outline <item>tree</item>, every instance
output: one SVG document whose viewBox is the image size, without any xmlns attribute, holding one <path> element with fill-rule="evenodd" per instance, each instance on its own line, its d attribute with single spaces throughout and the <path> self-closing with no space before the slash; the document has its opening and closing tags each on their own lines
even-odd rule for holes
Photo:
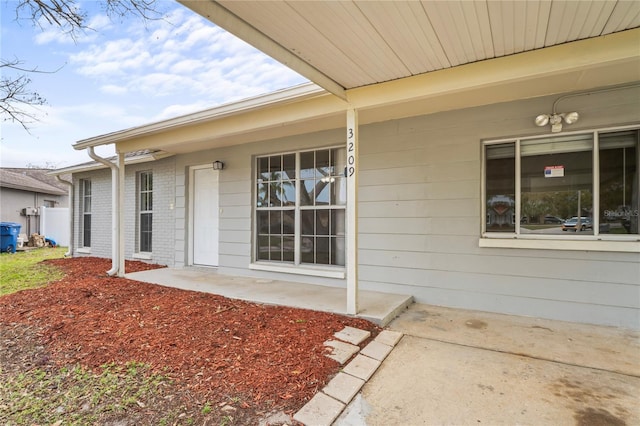
<svg viewBox="0 0 640 426">
<path fill-rule="evenodd" d="M 2 76 L 0 79 L 0 112 L 3 121 L 19 122 L 25 130 L 28 130 L 28 125 L 33 121 L 37 119 L 30 106 L 38 106 L 43 105 L 47 102 L 40 94 L 34 91 L 29 88 L 31 81 L 27 74 L 37 72 L 37 69 L 26 69 L 21 67 L 22 62 L 16 58 L 11 60 L 0 59 L 0 69 L 2 69 Z M 9 69 L 21 72 L 16 76 L 7 74 L 4 69 Z"/>
<path fill-rule="evenodd" d="M 10 59 L 0 58 L 0 69 L 2 76 L 0 80 L 0 116 L 3 121 L 17 122 L 27 131 L 30 124 L 38 120 L 32 107 L 46 105 L 46 99 L 35 90 L 30 87 L 31 81 L 29 74 L 55 71 L 42 71 L 35 67 L 25 67 L 22 61 L 17 58 Z M 48 26 L 55 26 L 75 40 L 78 34 L 91 29 L 86 23 L 87 14 L 81 8 L 76 0 L 20 0 L 16 2 L 15 15 L 15 20 L 29 20 L 34 26 L 44 29 Z M 157 7 L 157 0 L 102 0 L 100 4 L 109 17 L 113 19 L 119 17 L 136 16 L 146 20 L 159 19 L 161 15 Z M 8 70 L 17 72 L 7 72 Z"/>
</svg>

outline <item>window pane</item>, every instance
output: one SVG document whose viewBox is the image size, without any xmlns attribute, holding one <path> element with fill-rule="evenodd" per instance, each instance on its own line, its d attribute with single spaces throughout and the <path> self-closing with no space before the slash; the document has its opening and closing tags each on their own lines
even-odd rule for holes
<svg viewBox="0 0 640 426">
<path fill-rule="evenodd" d="M 262 179 L 267 180 L 269 179 L 269 158 L 267 157 L 261 157 L 263 158 L 258 158 L 257 169 L 257 175 L 258 179 Z"/>
<path fill-rule="evenodd" d="M 281 251 L 282 239 L 280 235 L 276 235 L 278 236 L 271 236 L 270 241 L 270 260 L 273 260 L 278 261 L 282 260 L 282 255 Z"/>
<path fill-rule="evenodd" d="M 257 214 L 257 226 L 258 234 L 261 235 L 265 235 L 269 233 L 269 211 L 258 211 Z"/>
<path fill-rule="evenodd" d="M 315 254 L 315 246 L 313 237 L 301 237 L 301 263 L 315 263 L 314 252 Z"/>
<path fill-rule="evenodd" d="M 283 179 L 290 179 L 292 180 L 296 178 L 295 171 L 295 154 L 289 154 L 283 156 L 282 162 L 283 174 Z"/>
<path fill-rule="evenodd" d="M 316 196 L 315 205 L 329 205 L 331 195 L 332 181 L 336 179 L 332 177 L 324 177 L 320 180 L 316 181 Z"/>
<path fill-rule="evenodd" d="M 295 182 L 288 180 L 284 180 L 279 183 L 281 194 L 282 206 L 295 206 Z"/>
<path fill-rule="evenodd" d="M 270 204 L 268 203 L 269 191 L 269 184 L 267 183 L 259 183 L 257 189 L 257 204 L 256 202 L 257 207 L 266 207 Z"/>
<path fill-rule="evenodd" d="M 314 235 L 315 225 L 315 210 L 301 210 L 301 231 L 302 235 Z"/>
<path fill-rule="evenodd" d="M 294 261 L 295 247 L 295 237 L 283 237 L 282 242 L 282 261 L 292 262 Z"/>
<path fill-rule="evenodd" d="M 270 234 L 278 234 L 278 235 L 282 234 L 282 211 L 271 211 L 270 214 L 270 229 L 269 227 Z"/>
<path fill-rule="evenodd" d="M 329 156 L 330 158 L 329 150 L 324 150 L 320 151 L 316 151 L 316 161 L 315 159 L 316 177 L 321 178 L 331 175 L 330 171 Z"/>
<path fill-rule="evenodd" d="M 331 238 L 334 242 L 333 260 L 333 264 L 343 266 L 345 265 L 345 241 L 344 237 Z"/>
<path fill-rule="evenodd" d="M 331 149 L 332 155 L 333 175 L 340 176 L 344 176 L 344 170 L 346 166 L 346 148 L 337 148 L 332 150 Z"/>
<path fill-rule="evenodd" d="M 346 192 L 347 194 L 346 185 L 346 180 L 342 177 L 335 177 L 331 185 L 331 199 L 330 201 L 332 205 L 346 205 Z"/>
<path fill-rule="evenodd" d="M 282 201 L 283 195 L 281 182 L 277 181 L 272 181 L 270 184 L 270 207 L 282 207 Z"/>
<path fill-rule="evenodd" d="M 331 264 L 330 259 L 330 239 L 327 237 L 316 237 L 316 264 Z"/>
<path fill-rule="evenodd" d="M 632 131 L 618 132 L 600 135 L 599 141 L 600 149 L 600 233 L 621 234 L 638 234 L 639 201 L 640 184 L 638 172 L 639 159 L 638 134 L 637 130 Z"/>
<path fill-rule="evenodd" d="M 330 214 L 330 210 L 316 210 L 316 235 L 328 235 L 330 228 L 329 218 Z"/>
<path fill-rule="evenodd" d="M 507 143 L 509 144 L 491 145 L 486 147 L 486 228 L 487 232 L 515 232 L 515 143 Z"/>
<path fill-rule="evenodd" d="M 315 180 L 311 179 L 309 180 L 305 180 L 301 181 L 300 189 L 301 193 L 300 198 L 300 205 L 314 205 Z"/>
<path fill-rule="evenodd" d="M 152 213 L 145 213 L 140 215 L 140 252 L 152 252 Z"/>
<path fill-rule="evenodd" d="M 89 214 L 85 214 L 83 218 L 83 247 L 90 247 L 91 245 L 91 215 Z"/>
<path fill-rule="evenodd" d="M 295 210 L 284 210 L 283 213 L 283 234 L 288 235 L 294 235 L 295 231 Z"/>
<path fill-rule="evenodd" d="M 331 212 L 331 230 L 330 234 L 336 236 L 336 235 L 341 236 L 345 235 L 345 209 L 332 209 Z"/>
<path fill-rule="evenodd" d="M 270 156 L 269 175 L 269 179 L 273 181 L 273 180 L 277 180 L 281 178 L 281 173 L 282 167 L 281 160 L 281 156 L 272 156 L 271 158 Z"/>
<path fill-rule="evenodd" d="M 525 141 L 521 143 L 522 152 L 521 167 L 521 233 L 550 234 L 560 234 L 564 231 L 569 231 L 592 234 L 593 206 L 592 140 L 591 135 L 556 137 L 543 140 Z"/>
<path fill-rule="evenodd" d="M 258 250 L 257 257 L 258 255 L 258 260 L 269 260 L 269 246 L 270 248 L 269 240 L 269 236 L 259 236 L 258 239 Z"/>
<path fill-rule="evenodd" d="M 308 178 L 312 178 L 315 176 L 315 172 L 314 151 L 304 152 L 300 153 L 300 178 L 304 179 Z"/>
</svg>

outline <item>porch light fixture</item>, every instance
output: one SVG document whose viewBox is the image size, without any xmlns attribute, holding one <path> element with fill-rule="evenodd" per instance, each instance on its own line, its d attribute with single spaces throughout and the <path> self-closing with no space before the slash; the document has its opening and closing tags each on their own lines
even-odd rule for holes
<svg viewBox="0 0 640 426">
<path fill-rule="evenodd" d="M 580 115 L 576 112 L 571 112 L 569 113 L 562 113 L 544 114 L 538 115 L 535 119 L 535 124 L 540 127 L 550 124 L 551 126 L 551 131 L 555 133 L 562 131 L 562 125 L 563 119 L 566 124 L 572 124 L 578 121 Z"/>
<path fill-rule="evenodd" d="M 217 160 L 213 162 L 213 169 L 216 170 L 223 170 L 224 167 L 224 163 L 220 161 Z"/>
</svg>

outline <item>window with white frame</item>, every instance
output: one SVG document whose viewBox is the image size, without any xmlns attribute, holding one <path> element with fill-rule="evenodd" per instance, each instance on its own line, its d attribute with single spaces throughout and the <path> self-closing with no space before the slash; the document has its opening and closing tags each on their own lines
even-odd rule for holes
<svg viewBox="0 0 640 426">
<path fill-rule="evenodd" d="M 139 211 L 138 224 L 138 246 L 139 252 L 152 252 L 152 232 L 153 210 L 153 177 L 152 172 L 148 171 L 138 173 L 138 197 L 139 201 L 138 206 Z"/>
<path fill-rule="evenodd" d="M 638 239 L 640 232 L 638 227 L 640 182 L 639 172 L 640 160 L 640 128 L 617 128 L 590 132 L 485 142 L 484 147 L 485 211 L 484 237 L 495 237 L 511 235 L 531 237 L 542 236 L 595 236 L 599 239 Z"/>
<path fill-rule="evenodd" d="M 346 153 L 345 148 L 330 148 L 310 151 L 297 152 L 258 157 L 256 161 L 256 175 L 255 206 L 256 228 L 255 260 L 300 265 L 326 265 L 345 266 L 345 226 L 346 184 L 344 176 Z"/>
<path fill-rule="evenodd" d="M 91 247 L 91 225 L 92 203 L 92 188 L 91 181 L 87 179 L 82 179 L 80 182 L 80 199 L 81 213 L 82 217 L 80 222 L 82 239 L 81 243 L 82 247 Z"/>
</svg>

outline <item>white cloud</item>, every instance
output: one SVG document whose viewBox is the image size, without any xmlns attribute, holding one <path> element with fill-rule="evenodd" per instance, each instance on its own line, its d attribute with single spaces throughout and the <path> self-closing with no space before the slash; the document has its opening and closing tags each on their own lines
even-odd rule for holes
<svg viewBox="0 0 640 426">
<path fill-rule="evenodd" d="M 100 87 L 100 90 L 102 93 L 114 95 L 122 95 L 128 93 L 128 89 L 126 87 L 114 85 L 112 84 L 108 84 Z"/>
</svg>

